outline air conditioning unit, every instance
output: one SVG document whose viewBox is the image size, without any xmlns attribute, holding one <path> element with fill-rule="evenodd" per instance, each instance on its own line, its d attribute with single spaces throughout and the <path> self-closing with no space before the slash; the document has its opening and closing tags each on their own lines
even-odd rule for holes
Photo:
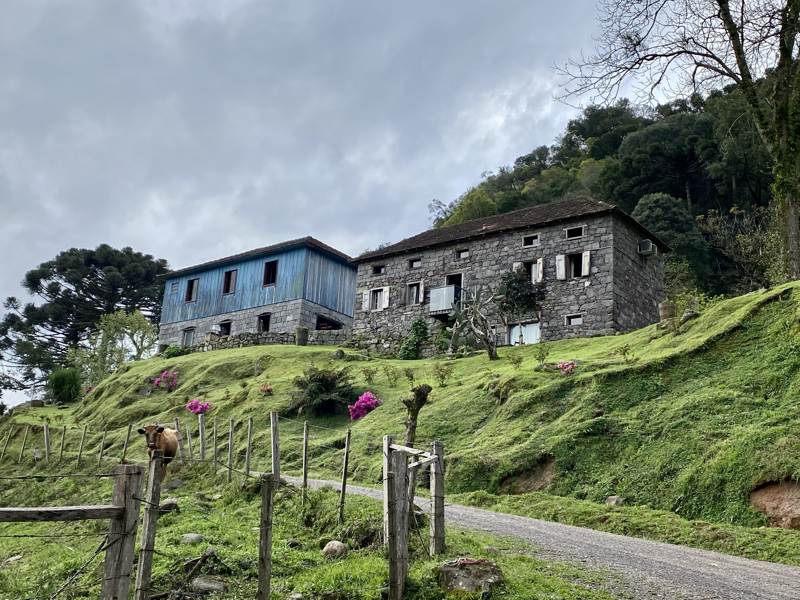
<svg viewBox="0 0 800 600">
<path fill-rule="evenodd" d="M 638 248 L 638 254 L 644 256 L 653 256 L 657 255 L 657 247 L 652 240 L 648 239 L 643 239 L 639 241 Z"/>
</svg>

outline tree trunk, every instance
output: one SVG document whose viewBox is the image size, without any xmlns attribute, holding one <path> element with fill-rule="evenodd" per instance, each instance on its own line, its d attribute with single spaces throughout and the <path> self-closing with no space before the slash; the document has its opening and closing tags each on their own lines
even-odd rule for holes
<svg viewBox="0 0 800 600">
<path fill-rule="evenodd" d="M 430 385 L 424 384 L 412 389 L 413 397 L 402 401 L 407 409 L 406 431 L 405 432 L 404 444 L 409 447 L 413 447 L 415 442 L 418 418 L 420 411 L 428 402 L 428 397 L 432 389 Z M 409 475 L 409 496 L 408 513 L 409 517 L 407 520 L 409 527 L 412 526 L 412 517 L 414 513 L 414 501 L 416 485 L 416 473 L 412 471 Z"/>
<path fill-rule="evenodd" d="M 795 280 L 800 279 L 800 205 L 800 194 L 789 192 L 784 199 L 784 207 L 783 214 L 786 240 L 785 238 L 787 257 L 787 272 L 789 279 Z"/>
</svg>

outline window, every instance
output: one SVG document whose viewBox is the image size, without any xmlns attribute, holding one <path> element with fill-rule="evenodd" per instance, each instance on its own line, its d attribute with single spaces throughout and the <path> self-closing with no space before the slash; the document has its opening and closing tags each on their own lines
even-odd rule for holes
<svg viewBox="0 0 800 600">
<path fill-rule="evenodd" d="M 381 275 L 385 274 L 386 270 L 386 269 L 385 265 L 373 265 L 372 268 L 372 274 L 375 275 Z"/>
<path fill-rule="evenodd" d="M 583 321 L 582 314 L 572 314 L 565 316 L 565 325 L 569 326 L 573 326 L 582 325 Z"/>
<path fill-rule="evenodd" d="M 565 228 L 565 239 L 575 239 L 583 237 L 584 233 L 584 226 L 576 226 L 578 227 Z"/>
<path fill-rule="evenodd" d="M 421 258 L 416 258 L 408 260 L 409 269 L 414 269 L 421 268 L 422 264 Z"/>
<path fill-rule="evenodd" d="M 459 259 L 465 259 L 469 258 L 469 249 L 460 249 L 456 251 L 456 258 Z"/>
<path fill-rule="evenodd" d="M 463 277 L 461 273 L 456 273 L 454 274 L 450 274 L 446 276 L 446 280 L 445 284 L 448 286 L 455 286 L 459 288 L 462 287 Z"/>
<path fill-rule="evenodd" d="M 370 292 L 369 303 L 369 309 L 372 311 L 378 310 L 382 310 L 384 306 L 384 292 L 383 288 L 378 288 Z"/>
<path fill-rule="evenodd" d="M 406 301 L 408 305 L 417 305 L 422 303 L 422 287 L 420 282 L 415 282 L 407 285 Z"/>
<path fill-rule="evenodd" d="M 271 331 L 270 330 L 271 313 L 265 313 L 258 316 L 257 321 L 257 332 L 262 333 Z"/>
<path fill-rule="evenodd" d="M 195 302 L 197 299 L 199 284 L 199 278 L 187 280 L 187 285 L 185 297 L 185 302 Z"/>
<path fill-rule="evenodd" d="M 232 321 L 224 321 L 219 324 L 219 336 L 230 336 L 232 329 Z"/>
<path fill-rule="evenodd" d="M 195 332 L 195 328 L 187 328 L 182 331 L 182 335 L 181 344 L 184 347 L 190 347 L 194 345 Z"/>
<path fill-rule="evenodd" d="M 179 283 L 178 281 L 174 281 L 173 283 L 172 281 L 170 288 L 170 292 L 173 294 L 177 294 L 179 290 Z"/>
<path fill-rule="evenodd" d="M 238 270 L 229 270 L 224 273 L 223 282 L 223 294 L 231 294 L 235 292 L 236 287 L 236 283 Z"/>
<path fill-rule="evenodd" d="M 321 331 L 330 331 L 341 330 L 344 326 L 339 322 L 321 315 L 317 315 L 316 322 L 316 330 Z"/>
<path fill-rule="evenodd" d="M 272 261 L 267 261 L 264 266 L 263 286 L 275 285 L 277 280 L 278 263 L 277 259 Z"/>
<path fill-rule="evenodd" d="M 566 256 L 567 278 L 580 278 L 588 275 L 588 267 L 584 273 L 584 253 L 574 253 Z"/>
<path fill-rule="evenodd" d="M 523 236 L 523 247 L 531 247 L 540 245 L 540 239 L 539 234 L 534 234 L 530 235 Z"/>
</svg>

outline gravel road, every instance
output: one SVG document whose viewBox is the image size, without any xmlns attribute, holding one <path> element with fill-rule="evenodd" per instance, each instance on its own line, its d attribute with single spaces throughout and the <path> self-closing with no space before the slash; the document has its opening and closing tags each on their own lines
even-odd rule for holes
<svg viewBox="0 0 800 600">
<path fill-rule="evenodd" d="M 607 570 L 620 576 L 625 590 L 636 599 L 745 600 L 800 600 L 800 568 L 730 556 L 714 552 L 639 539 L 582 528 L 457 505 L 447 505 L 446 521 L 460 527 L 523 540 L 532 544 L 541 558 L 581 564 L 591 568 Z M 347 492 L 382 499 L 381 490 L 349 485 Z M 309 480 L 311 487 L 340 487 L 335 481 Z M 427 499 L 418 498 L 418 505 L 427 509 Z M 297 478 L 285 477 L 293 483 L 300 483 Z"/>
</svg>

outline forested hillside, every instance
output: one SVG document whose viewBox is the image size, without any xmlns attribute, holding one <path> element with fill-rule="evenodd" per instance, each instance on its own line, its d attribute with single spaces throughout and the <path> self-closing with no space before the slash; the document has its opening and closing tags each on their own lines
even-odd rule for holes
<svg viewBox="0 0 800 600">
<path fill-rule="evenodd" d="M 434 200 L 430 206 L 437 227 L 539 204 L 581 192 L 617 205 L 636 217 L 673 247 L 668 270 L 670 292 L 678 293 L 695 288 L 710 294 L 747 292 L 779 279 L 778 266 L 779 240 L 769 232 L 772 162 L 740 91 L 734 88 L 653 107 L 637 106 L 624 99 L 611 106 L 590 106 L 569 124 L 552 146 L 541 146 L 516 159 L 513 164 L 485 173 L 482 182 L 449 204 Z"/>
</svg>

